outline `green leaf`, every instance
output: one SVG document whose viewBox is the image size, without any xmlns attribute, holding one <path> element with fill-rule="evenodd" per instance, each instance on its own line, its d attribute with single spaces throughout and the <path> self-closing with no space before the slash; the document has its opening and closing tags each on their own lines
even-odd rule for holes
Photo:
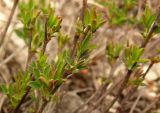
<svg viewBox="0 0 160 113">
<path fill-rule="evenodd" d="M 131 47 L 127 47 L 125 50 L 125 56 L 124 61 L 128 69 L 131 70 L 135 69 L 138 65 L 137 63 L 140 61 L 141 61 L 140 58 L 143 53 L 144 49 L 137 46 L 129 46 Z"/>
<path fill-rule="evenodd" d="M 8 88 L 9 95 L 14 95 L 14 89 L 13 84 L 10 84 Z"/>
<path fill-rule="evenodd" d="M 38 81 L 30 81 L 28 85 L 34 89 L 38 89 L 39 88 L 42 86 L 40 82 Z"/>
<path fill-rule="evenodd" d="M 90 50 L 89 48 L 90 42 L 92 38 L 92 34 L 90 33 L 88 33 L 84 40 L 80 43 L 77 54 L 78 58 L 82 57 L 86 52 Z"/>
<path fill-rule="evenodd" d="M 15 33 L 27 43 L 28 41 L 28 36 L 26 30 L 22 29 L 15 29 Z"/>
<path fill-rule="evenodd" d="M 130 81 L 132 85 L 139 86 L 145 86 L 144 82 L 143 84 L 143 79 L 142 78 L 138 78 L 138 79 Z"/>
<path fill-rule="evenodd" d="M 151 61 L 148 59 L 140 59 L 136 62 L 143 63 L 145 63 Z"/>
<path fill-rule="evenodd" d="M 66 64 L 66 57 L 67 51 L 63 52 L 65 53 L 61 53 L 59 54 L 57 64 L 56 63 L 57 69 L 54 77 L 55 79 L 56 80 L 60 80 L 62 77 L 64 73 Z"/>
<path fill-rule="evenodd" d="M 85 26 L 91 25 L 92 20 L 91 17 L 91 11 L 87 8 L 85 11 L 84 20 Z"/>
<path fill-rule="evenodd" d="M 108 59 L 108 61 L 111 63 L 109 64 L 113 64 L 116 59 L 118 58 L 123 47 L 124 46 L 120 43 L 114 43 L 112 42 L 108 44 L 106 48 L 106 52 Z"/>
<path fill-rule="evenodd" d="M 150 7 L 146 6 L 144 16 L 143 14 L 142 21 L 146 28 L 147 32 L 148 32 L 151 26 L 155 20 L 156 19 L 156 15 L 150 11 L 152 10 L 148 8 Z"/>
<path fill-rule="evenodd" d="M 8 89 L 7 89 L 6 85 L 0 85 L 0 92 L 2 92 L 6 94 L 8 93 Z"/>
</svg>

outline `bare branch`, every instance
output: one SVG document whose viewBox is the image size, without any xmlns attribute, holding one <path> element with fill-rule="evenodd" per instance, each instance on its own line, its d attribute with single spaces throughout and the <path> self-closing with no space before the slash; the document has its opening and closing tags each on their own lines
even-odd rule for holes
<svg viewBox="0 0 160 113">
<path fill-rule="evenodd" d="M 7 32 L 11 22 L 16 8 L 19 1 L 20 0 L 14 0 L 14 2 L 10 15 L 4 30 L 1 36 L 0 47 L 1 47 L 5 39 L 6 35 Z"/>
</svg>

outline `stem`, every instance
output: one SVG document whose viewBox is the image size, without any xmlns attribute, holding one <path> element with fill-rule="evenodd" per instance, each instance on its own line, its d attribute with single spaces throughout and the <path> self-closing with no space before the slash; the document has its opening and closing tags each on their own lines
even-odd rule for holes
<svg viewBox="0 0 160 113">
<path fill-rule="evenodd" d="M 31 28 L 33 27 L 29 28 L 29 34 L 30 36 L 28 46 L 28 56 L 26 66 L 26 71 L 29 65 L 29 63 L 32 57 L 32 46 L 33 32 L 33 28 Z M 26 90 L 26 92 L 23 96 L 18 104 L 14 110 L 13 113 L 18 113 L 18 111 L 21 106 L 29 93 L 31 89 L 32 88 L 28 86 Z M 32 73 L 31 76 L 32 78 Z M 34 78 L 33 79 L 34 81 Z"/>
<path fill-rule="evenodd" d="M 133 71 L 132 70 L 128 70 L 128 71 L 124 79 L 124 80 L 120 86 L 121 86 L 118 90 L 117 94 L 116 94 L 114 99 L 109 103 L 109 106 L 108 104 L 105 110 L 105 113 L 108 113 L 109 110 L 114 104 L 121 94 L 123 90 L 126 86 L 131 75 Z"/>
<path fill-rule="evenodd" d="M 154 64 L 154 62 L 151 62 L 146 71 L 143 75 L 142 77 L 144 80 L 147 74 L 153 66 Z"/>
<path fill-rule="evenodd" d="M 48 29 L 47 31 L 48 27 L 47 28 L 48 24 L 48 17 L 46 17 L 45 20 L 45 32 L 44 43 L 42 49 L 42 54 L 44 54 L 46 50 L 47 45 L 49 41 L 48 36 Z M 47 104 L 48 102 L 46 99 L 42 98 L 43 102 L 43 105 L 39 108 L 41 109 L 38 109 L 37 113 L 42 113 L 43 111 L 43 110 Z"/>
<path fill-rule="evenodd" d="M 76 34 L 74 37 L 73 44 L 74 44 L 71 52 L 71 58 L 73 58 L 74 57 L 76 53 L 76 49 L 79 37 L 80 36 Z"/>
<path fill-rule="evenodd" d="M 129 113 L 133 113 L 135 108 L 136 108 L 137 105 L 142 95 L 143 94 L 139 94 L 137 98 L 132 106 L 132 107 Z"/>
<path fill-rule="evenodd" d="M 83 28 L 84 30 L 85 26 L 84 19 L 86 7 L 87 7 L 87 0 L 83 0 L 83 3 L 81 16 Z"/>
<path fill-rule="evenodd" d="M 126 86 L 127 85 L 127 81 L 128 81 L 131 75 L 132 71 L 130 70 L 129 69 L 125 77 L 125 78 L 122 82 L 122 84 L 118 84 L 120 87 L 115 95 L 115 98 L 107 105 L 106 106 L 105 112 L 108 113 L 108 111 L 113 105 L 121 94 L 121 93 Z M 99 98 L 98 99 L 95 103 L 96 104 L 91 104 L 90 108 L 88 109 L 84 112 L 82 113 L 92 113 L 92 111 L 98 107 L 100 105 L 101 105 L 102 102 L 108 93 L 109 94 L 112 90 L 111 88 L 108 92 L 104 92 L 102 96 Z"/>
<path fill-rule="evenodd" d="M 37 113 L 42 113 L 44 109 L 48 102 L 47 100 L 43 98 L 43 103 L 39 110 L 38 109 Z"/>
<path fill-rule="evenodd" d="M 29 64 L 32 56 L 32 46 L 33 32 L 33 28 L 30 28 L 29 31 L 29 37 L 28 50 L 28 56 L 26 66 L 26 71 L 27 69 Z"/>
<path fill-rule="evenodd" d="M 88 26 L 84 29 L 84 32 L 82 36 L 79 36 L 77 33 L 74 37 L 73 44 L 74 44 L 71 52 L 71 58 L 73 58 L 75 56 L 76 52 L 77 45 L 78 43 L 79 38 L 81 43 L 83 40 L 84 40 L 91 28 L 92 27 Z"/>
<path fill-rule="evenodd" d="M 16 8 L 19 1 L 20 0 L 14 0 L 14 2 L 10 15 L 4 30 L 1 36 L 0 46 L 2 46 L 3 43 L 5 39 L 6 35 L 7 32 L 11 22 Z"/>
<path fill-rule="evenodd" d="M 157 96 L 154 101 L 153 99 L 152 102 L 148 105 L 146 107 L 143 111 L 140 112 L 143 113 L 148 113 L 148 111 L 156 105 L 159 101 L 159 96 Z"/>
<path fill-rule="evenodd" d="M 72 113 L 79 113 L 79 111 L 87 105 L 90 106 L 92 106 L 91 108 L 95 107 L 97 104 L 95 105 L 96 104 L 93 105 L 94 101 L 97 101 L 97 103 L 100 103 L 96 100 L 102 100 L 99 98 L 103 98 L 104 96 L 104 92 L 106 95 L 106 87 L 108 87 L 108 86 L 110 82 L 111 81 L 106 81 L 93 95 L 82 105 Z M 91 107 L 89 107 L 89 108 L 90 108 Z"/>
<path fill-rule="evenodd" d="M 133 93 L 137 91 L 138 87 L 139 86 L 132 86 L 132 87 L 126 96 L 124 97 L 128 98 L 124 100 L 120 103 L 123 103 L 129 100 L 130 98 L 133 94 Z M 145 78 L 145 77 L 151 68 L 154 64 L 154 62 L 151 62 L 144 74 L 142 76 L 143 81 Z M 130 111 L 132 111 L 131 109 Z M 140 95 L 141 95 L 141 94 L 140 93 Z M 132 107 L 132 109 L 133 109 L 133 108 Z"/>
<path fill-rule="evenodd" d="M 47 27 L 48 25 L 48 18 L 46 16 L 45 23 L 45 33 L 44 42 L 42 50 L 42 54 L 44 54 L 46 49 L 47 43 L 49 42 L 48 35 Z"/>
<path fill-rule="evenodd" d="M 31 89 L 31 87 L 28 87 L 25 94 L 23 96 L 19 103 L 13 112 L 14 113 L 18 113 L 19 109 L 23 103 L 29 93 Z"/>
<path fill-rule="evenodd" d="M 95 102 L 98 103 L 98 104 L 95 104 L 98 106 L 99 103 L 98 101 L 102 102 L 100 101 L 104 100 L 102 99 L 106 97 L 105 96 L 107 92 L 106 93 L 107 89 L 107 88 L 110 82 L 111 78 L 112 75 L 113 77 L 113 73 L 114 71 L 116 66 L 116 61 L 115 63 L 113 67 L 112 65 L 113 68 L 111 70 L 109 74 L 109 78 L 106 80 L 104 84 L 100 86 L 100 87 L 87 101 L 72 113 L 79 113 L 79 110 L 82 110 L 80 109 L 86 106 L 86 105 L 90 106 L 88 105 L 92 106 L 92 103 L 96 103 Z M 118 58 L 117 57 L 117 61 L 116 59 L 117 62 Z M 93 106 L 94 108 L 94 105 Z"/>
</svg>

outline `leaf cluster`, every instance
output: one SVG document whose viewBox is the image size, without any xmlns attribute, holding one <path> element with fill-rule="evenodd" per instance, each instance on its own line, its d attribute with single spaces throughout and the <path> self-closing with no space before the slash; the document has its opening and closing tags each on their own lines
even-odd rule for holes
<svg viewBox="0 0 160 113">
<path fill-rule="evenodd" d="M 144 63 L 148 61 L 148 59 L 142 59 L 141 57 L 143 53 L 144 49 L 140 47 L 136 46 L 130 46 L 126 48 L 125 51 L 125 56 L 124 61 L 128 69 L 128 70 L 132 70 L 136 68 L 137 68 L 138 64 L 136 63 Z"/>
</svg>

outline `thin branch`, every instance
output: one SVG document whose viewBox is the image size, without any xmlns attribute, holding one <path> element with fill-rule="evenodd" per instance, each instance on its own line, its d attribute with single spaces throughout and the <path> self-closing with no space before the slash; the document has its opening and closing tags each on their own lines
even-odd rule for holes
<svg viewBox="0 0 160 113">
<path fill-rule="evenodd" d="M 29 93 L 31 89 L 31 87 L 27 87 L 26 93 L 24 94 L 17 106 L 14 110 L 13 113 L 18 113 L 19 109 L 23 103 Z"/>
<path fill-rule="evenodd" d="M 42 113 L 44 109 L 48 102 L 47 100 L 43 98 L 43 103 L 40 108 L 36 113 Z"/>
<path fill-rule="evenodd" d="M 43 99 L 43 104 L 40 109 L 39 109 L 37 113 L 42 113 L 43 111 L 50 99 L 46 100 L 47 99 Z M 50 94 L 54 95 L 63 83 L 60 84 L 58 83 L 54 85 L 56 86 L 51 90 Z M 67 75 L 67 79 L 72 76 L 72 74 L 68 74 L 70 75 Z"/>
<path fill-rule="evenodd" d="M 48 27 L 48 18 L 46 16 L 45 23 L 45 33 L 44 42 L 42 50 L 42 54 L 44 54 L 46 49 L 46 47 L 49 41 L 48 36 L 47 25 Z"/>
<path fill-rule="evenodd" d="M 142 93 L 140 93 L 134 103 L 129 113 L 133 113 L 135 108 L 136 108 L 137 104 L 139 101 L 142 95 L 140 94 Z"/>
<path fill-rule="evenodd" d="M 124 102 L 128 100 L 131 95 L 133 95 L 133 93 L 137 91 L 138 87 L 139 86 L 133 86 L 125 97 L 126 97 L 124 101 Z M 142 78 L 144 81 L 145 77 L 153 65 L 155 63 L 151 62 L 147 69 L 144 73 L 143 75 L 142 73 Z M 133 109 L 133 105 L 132 108 L 131 109 Z M 131 112 L 132 110 L 129 111 Z M 141 73 L 140 72 L 140 74 L 141 74 Z M 122 101 L 122 103 L 123 103 L 123 102 Z"/>
<path fill-rule="evenodd" d="M 87 0 L 83 0 L 83 3 L 81 16 L 82 21 L 83 29 L 85 28 L 84 18 L 85 14 L 85 11 L 87 7 Z"/>
<path fill-rule="evenodd" d="M 110 83 L 111 79 L 111 76 L 113 76 L 114 71 L 117 64 L 116 63 L 118 59 L 118 57 L 114 65 L 114 66 L 111 67 L 115 67 L 111 69 L 109 74 L 109 78 L 105 81 L 103 85 L 101 85 L 99 89 L 89 98 L 86 102 L 73 112 L 75 113 L 79 113 L 80 110 L 87 105 L 89 106 L 90 105 L 91 106 L 93 107 L 97 105 L 98 107 L 98 104 L 102 102 L 103 98 L 104 99 L 108 92 L 107 93 L 107 88 Z M 93 106 L 92 105 L 92 103 L 95 103 Z"/>
<path fill-rule="evenodd" d="M 132 70 L 128 70 L 127 74 L 125 75 L 124 79 L 121 84 L 119 83 L 115 85 L 115 88 L 118 84 L 120 87 L 117 91 L 115 95 L 115 98 L 107 105 L 105 106 L 107 106 L 105 110 L 105 113 L 108 113 L 109 109 L 113 106 L 116 101 L 120 96 L 121 95 L 123 90 L 126 86 L 131 75 L 133 71 Z M 112 88 L 108 91 L 110 93 L 108 93 L 109 95 L 112 91 Z"/>
<path fill-rule="evenodd" d="M 84 29 L 84 33 L 80 36 L 77 34 L 76 33 L 74 37 L 73 44 L 74 44 L 71 52 L 71 58 L 73 58 L 75 56 L 78 42 L 79 41 L 80 43 L 84 40 L 91 28 L 92 27 L 88 26 Z M 81 40 L 79 40 L 79 39 L 80 39 Z"/>
<path fill-rule="evenodd" d="M 71 53 L 71 58 L 73 58 L 74 57 L 76 53 L 76 49 L 79 37 L 79 35 L 75 34 L 73 42 L 73 47 Z"/>
<path fill-rule="evenodd" d="M 3 105 L 7 98 L 7 96 L 2 94 L 0 96 L 1 96 L 0 105 L 0 112 L 2 112 Z"/>
<path fill-rule="evenodd" d="M 113 94 L 115 95 L 115 99 L 112 100 L 109 104 L 110 105 L 105 105 L 110 107 L 106 107 L 105 112 L 106 113 L 108 113 L 109 109 L 113 106 L 111 105 L 115 105 L 114 104 L 118 98 L 119 98 L 122 93 L 123 90 L 126 86 L 133 71 L 132 70 L 128 70 L 128 71 L 125 77 L 124 76 L 124 81 L 123 79 L 122 84 L 118 84 L 120 83 L 116 84 L 115 83 L 115 88 L 117 85 L 121 86 L 120 87 L 116 93 L 117 94 Z M 111 93 L 113 88 L 111 86 L 110 90 L 111 92 L 109 93 Z M 134 68 L 136 64 L 137 66 L 137 61 L 133 66 Z"/>
<path fill-rule="evenodd" d="M 142 77 L 144 80 L 147 74 L 153 66 L 154 64 L 154 62 L 151 62 L 146 71 L 143 75 Z"/>
<path fill-rule="evenodd" d="M 140 113 L 146 113 L 157 104 L 158 101 L 159 103 L 159 95 L 156 99 L 151 102 L 152 103 L 146 106 L 146 108 Z"/>
<path fill-rule="evenodd" d="M 7 32 L 11 22 L 16 8 L 19 1 L 20 0 L 14 0 L 14 2 L 10 15 L 4 30 L 1 36 L 0 47 L 1 47 L 5 39 L 6 35 Z"/>
<path fill-rule="evenodd" d="M 45 20 L 45 26 L 44 37 L 44 41 L 42 49 L 42 54 L 44 54 L 46 50 L 47 45 L 49 41 L 48 36 L 48 17 L 46 17 Z M 46 99 L 42 98 L 43 102 L 43 105 L 39 108 L 41 109 L 38 109 L 37 113 L 42 113 L 44 109 L 48 102 Z"/>
<path fill-rule="evenodd" d="M 33 28 L 30 28 L 29 31 L 29 37 L 28 50 L 28 56 L 26 65 L 26 69 L 27 69 L 31 59 L 32 55 L 32 46 L 33 32 Z"/>
</svg>

